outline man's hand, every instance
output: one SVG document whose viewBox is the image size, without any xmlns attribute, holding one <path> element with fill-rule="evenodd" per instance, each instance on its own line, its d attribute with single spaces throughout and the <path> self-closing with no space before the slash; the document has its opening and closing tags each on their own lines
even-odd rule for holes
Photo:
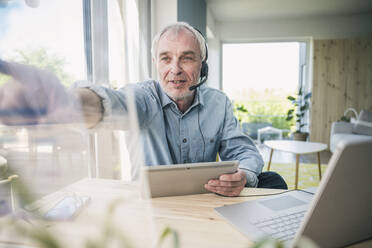
<svg viewBox="0 0 372 248">
<path fill-rule="evenodd" d="M 10 125 L 39 124 L 48 123 L 65 123 L 79 120 L 81 115 L 77 110 L 81 107 L 73 108 L 80 104 L 76 97 L 66 91 L 64 87 L 54 75 L 48 72 L 35 67 L 21 64 L 8 62 L 0 60 L 0 73 L 12 76 L 11 80 L 0 88 L 0 122 Z"/>
<path fill-rule="evenodd" d="M 239 169 L 236 173 L 232 174 L 224 174 L 219 177 L 219 179 L 212 179 L 207 182 L 209 183 L 203 186 L 208 190 L 212 192 L 226 196 L 238 196 L 243 189 L 247 181 L 245 172 L 243 170 Z"/>
</svg>

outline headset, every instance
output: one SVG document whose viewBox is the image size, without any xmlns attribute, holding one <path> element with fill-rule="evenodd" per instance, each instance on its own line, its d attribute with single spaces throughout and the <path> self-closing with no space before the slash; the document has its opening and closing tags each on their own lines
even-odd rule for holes
<svg viewBox="0 0 372 248">
<path fill-rule="evenodd" d="M 208 78 L 208 70 L 209 70 L 207 62 L 208 58 L 208 49 L 205 37 L 204 36 L 198 29 L 194 27 L 195 30 L 199 32 L 202 37 L 203 37 L 205 46 L 205 57 L 202 63 L 200 74 L 200 82 L 197 84 L 190 87 L 189 88 L 190 91 L 194 90 L 201 86 L 201 85 L 205 83 Z M 205 139 L 203 133 L 201 129 L 200 122 L 200 110 L 198 107 L 198 127 L 202 138 L 203 144 L 203 156 L 202 161 L 204 161 L 205 153 L 205 148 L 206 144 L 205 143 Z"/>
<path fill-rule="evenodd" d="M 194 27 L 195 30 L 200 33 L 201 36 L 203 37 L 205 46 L 205 57 L 202 63 L 200 74 L 200 83 L 197 84 L 190 87 L 189 88 L 190 91 L 194 90 L 199 87 L 203 84 L 205 83 L 208 78 L 208 72 L 209 70 L 207 62 L 208 58 L 208 49 L 205 37 L 204 36 L 198 29 Z"/>
</svg>

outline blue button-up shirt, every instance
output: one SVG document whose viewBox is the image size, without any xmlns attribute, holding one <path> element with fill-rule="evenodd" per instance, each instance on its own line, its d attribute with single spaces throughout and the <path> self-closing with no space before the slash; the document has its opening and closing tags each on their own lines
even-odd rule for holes
<svg viewBox="0 0 372 248">
<path fill-rule="evenodd" d="M 247 177 L 247 184 L 253 187 L 257 186 L 258 181 L 257 176 L 262 170 L 264 164 L 261 156 L 251 139 L 240 131 L 238 122 L 234 116 L 231 102 L 225 94 L 219 90 L 203 86 L 198 88 L 192 104 L 186 112 L 182 113 L 177 106 L 165 93 L 157 81 L 147 81 L 142 83 L 131 84 L 119 90 L 113 90 L 105 87 L 93 86 L 88 87 L 102 98 L 104 110 L 104 120 L 112 121 L 114 116 L 122 116 L 127 114 L 127 92 L 133 92 L 144 149 L 145 164 L 149 166 L 216 161 L 217 152 L 222 160 L 239 160 L 241 169 L 245 170 Z"/>
</svg>

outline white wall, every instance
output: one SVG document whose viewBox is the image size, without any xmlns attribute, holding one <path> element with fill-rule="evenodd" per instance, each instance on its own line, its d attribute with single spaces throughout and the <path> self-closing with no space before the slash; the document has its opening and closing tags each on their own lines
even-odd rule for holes
<svg viewBox="0 0 372 248">
<path fill-rule="evenodd" d="M 221 43 L 218 34 L 218 32 L 215 20 L 212 14 L 207 7 L 207 32 L 208 54 L 208 58 L 209 74 L 208 79 L 206 83 L 210 87 L 221 89 L 222 85 L 221 54 Z"/>
<path fill-rule="evenodd" d="M 334 39 L 351 38 L 372 37 L 372 14 L 366 14 L 362 15 L 334 16 L 329 16 L 306 18 L 298 18 L 275 20 L 267 20 L 244 22 L 238 22 L 214 23 L 215 27 L 215 32 L 220 37 L 221 43 L 226 42 L 241 42 L 264 41 L 287 41 L 294 40 L 307 42 L 308 46 L 307 57 L 308 64 L 307 71 L 307 81 L 312 83 L 312 40 L 317 39 Z"/>
<path fill-rule="evenodd" d="M 332 39 L 345 38 L 368 37 L 372 37 L 372 30 L 371 26 L 372 22 L 372 15 L 353 15 L 349 16 L 340 16 L 320 17 L 288 19 L 240 22 L 217 23 L 217 27 L 219 34 L 221 40 L 225 42 L 242 42 L 257 39 L 257 40 L 270 39 L 283 39 L 305 37 L 311 37 L 314 39 Z"/>
<path fill-rule="evenodd" d="M 177 1 L 175 0 L 152 0 L 152 5 L 151 3 L 152 9 L 152 37 L 163 28 L 168 25 L 177 21 Z"/>
<path fill-rule="evenodd" d="M 151 31 L 152 29 L 151 36 L 151 41 L 157 33 L 163 28 L 172 23 L 177 22 L 177 0 L 152 0 L 151 7 L 151 16 L 152 22 Z M 157 79 L 158 79 L 157 71 L 156 68 L 152 62 L 152 78 Z"/>
</svg>

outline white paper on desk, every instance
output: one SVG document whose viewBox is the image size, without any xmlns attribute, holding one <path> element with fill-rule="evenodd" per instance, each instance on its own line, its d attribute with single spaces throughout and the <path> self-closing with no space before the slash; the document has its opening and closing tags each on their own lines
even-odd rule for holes
<svg viewBox="0 0 372 248">
<path fill-rule="evenodd" d="M 51 209 L 44 214 L 44 217 L 49 220 L 56 221 L 72 220 L 82 209 L 82 208 L 88 204 L 90 200 L 90 196 L 67 196 L 60 201 Z"/>
</svg>

